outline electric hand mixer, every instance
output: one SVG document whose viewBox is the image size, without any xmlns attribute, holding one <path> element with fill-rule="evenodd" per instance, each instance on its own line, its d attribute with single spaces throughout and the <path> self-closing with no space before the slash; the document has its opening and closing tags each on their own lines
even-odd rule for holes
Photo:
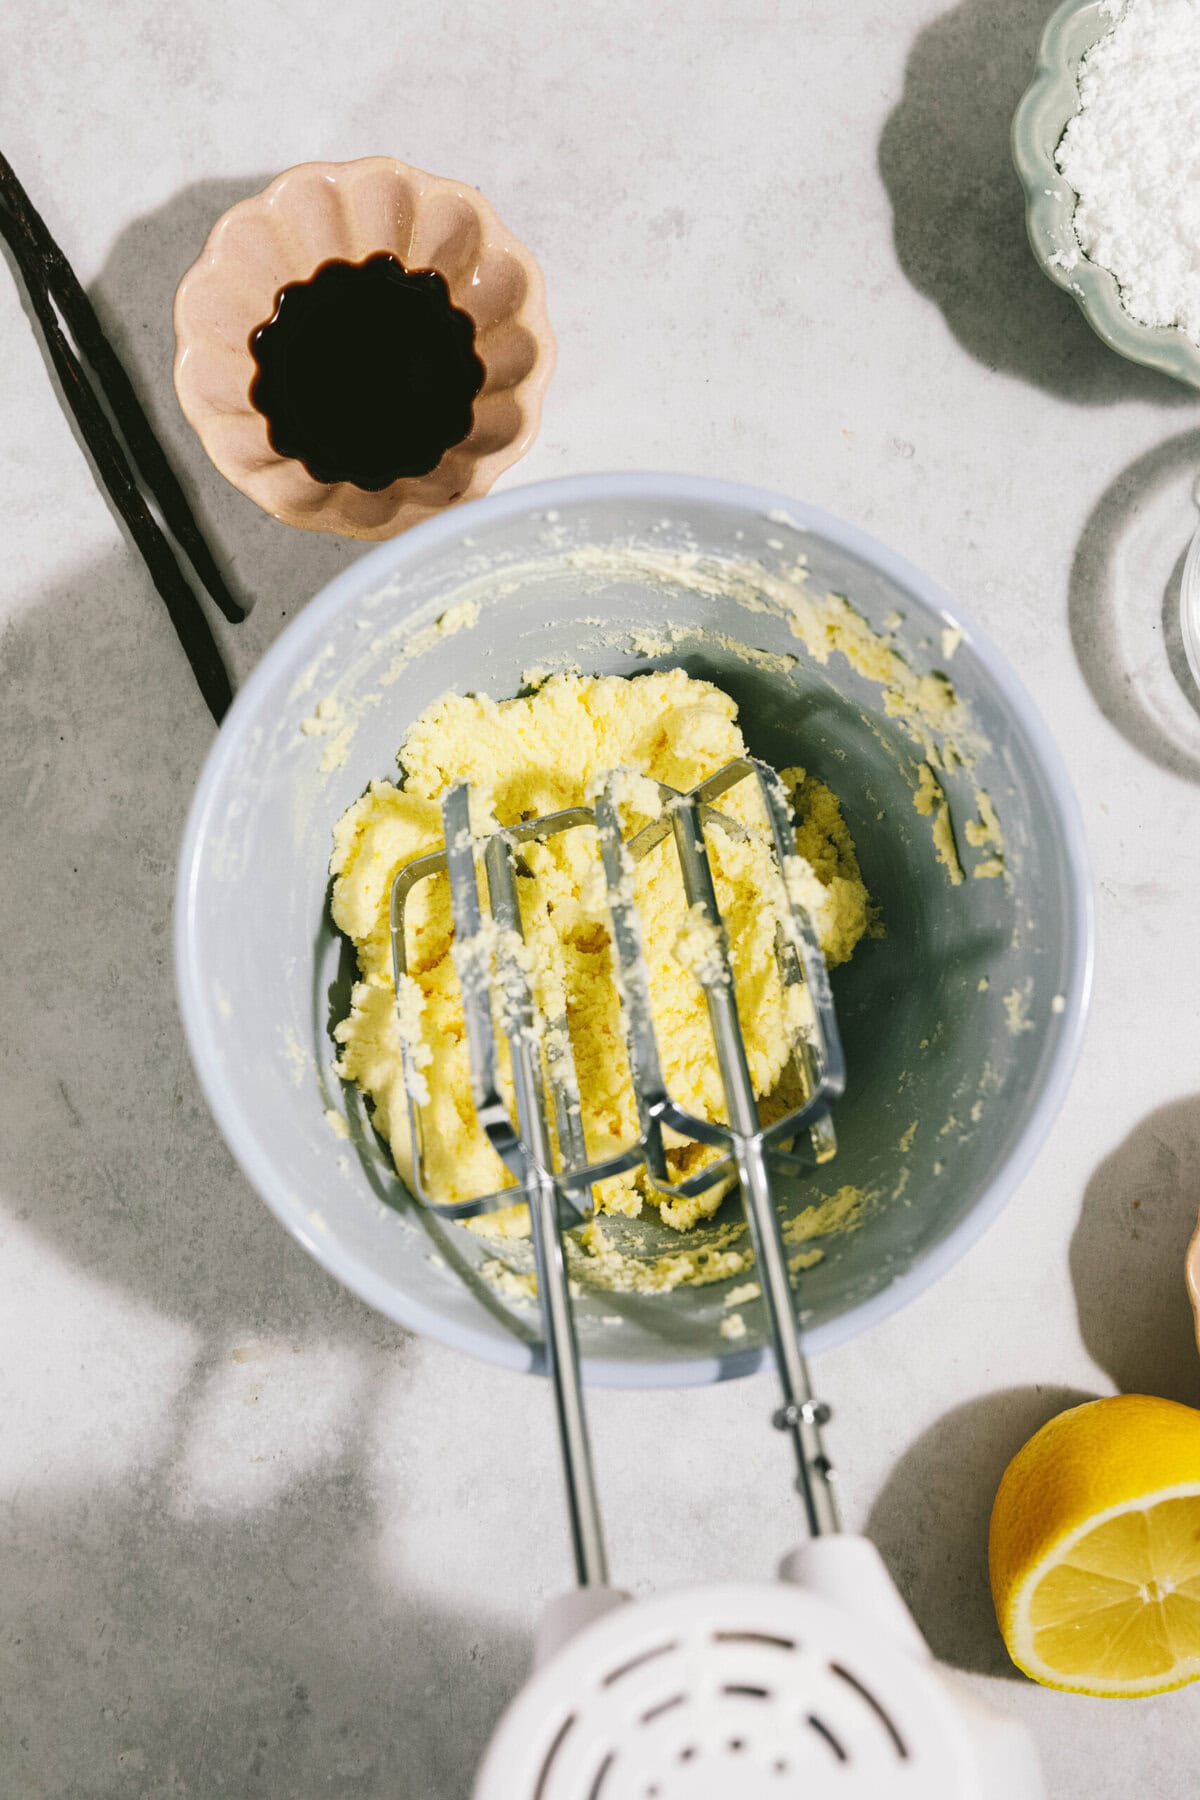
<svg viewBox="0 0 1200 1800">
<path fill-rule="evenodd" d="M 527 1201 L 566 1483 L 578 1588 L 551 1605 L 539 1631 L 536 1672 L 498 1726 L 477 1778 L 475 1800 L 780 1800 L 790 1796 L 921 1796 L 928 1800 L 1037 1800 L 1044 1792 L 1031 1746 L 1021 1727 L 988 1711 L 935 1664 L 872 1544 L 839 1532 L 833 1470 L 821 1442 L 829 1410 L 814 1399 L 798 1333 L 788 1262 L 771 1190 L 772 1167 L 828 1161 L 837 1148 L 829 1110 L 844 1088 L 844 1067 L 827 973 L 812 920 L 801 902 L 793 824 L 780 778 L 762 763 L 742 758 L 683 795 L 656 783 L 655 815 L 629 836 L 622 821 L 620 770 L 602 783 L 593 803 L 474 836 L 468 788 L 457 786 L 443 800 L 444 850 L 405 865 L 392 885 L 391 924 L 397 995 L 409 979 L 404 909 L 419 882 L 447 874 L 476 1111 L 490 1141 L 519 1185 L 463 1201 L 439 1202 L 426 1185 L 417 1043 L 400 1016 L 416 1191 L 425 1204 L 458 1219 Z M 697 1588 L 634 1603 L 608 1585 L 561 1233 L 590 1214 L 594 1184 L 641 1165 L 656 1190 L 679 1197 L 736 1178 L 744 1203 L 783 1395 L 773 1423 L 792 1436 L 810 1537 L 782 1562 L 780 1583 Z M 616 982 L 639 1129 L 636 1142 L 589 1163 L 565 1004 L 536 995 L 521 919 L 522 847 L 586 825 L 599 833 Z M 764 808 L 776 920 L 775 947 L 798 1099 L 789 1112 L 763 1125 L 747 1061 L 726 934 L 708 858 L 707 831 L 746 836 L 752 829 L 712 804 L 742 781 L 755 782 Z M 635 865 L 672 837 L 689 912 L 705 939 L 693 971 L 704 991 L 728 1122 L 693 1116 L 671 1100 L 662 1075 L 634 886 Z M 717 1152 L 697 1174 L 672 1180 L 664 1129 Z M 513 1114 L 504 1095 L 497 1031 L 507 1044 Z M 486 871 L 486 917 L 477 863 Z"/>
</svg>

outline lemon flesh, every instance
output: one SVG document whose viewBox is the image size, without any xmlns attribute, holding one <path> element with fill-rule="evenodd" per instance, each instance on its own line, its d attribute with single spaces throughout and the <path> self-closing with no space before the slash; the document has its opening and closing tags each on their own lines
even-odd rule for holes
<svg viewBox="0 0 1200 1800">
<path fill-rule="evenodd" d="M 1029 1672 L 1062 1685 L 1079 1685 L 1093 1692 L 1157 1691 L 1200 1677 L 1200 1490 L 1121 1512 L 1089 1531 L 1040 1574 L 1029 1590 L 1021 1637 L 1031 1653 Z"/>
</svg>

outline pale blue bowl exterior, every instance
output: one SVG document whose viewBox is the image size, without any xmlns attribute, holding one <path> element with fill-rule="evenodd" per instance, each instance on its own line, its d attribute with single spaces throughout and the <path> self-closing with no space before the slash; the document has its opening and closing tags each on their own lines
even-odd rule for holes
<svg viewBox="0 0 1200 1800">
<path fill-rule="evenodd" d="M 873 622 L 898 608 L 917 643 L 936 647 L 947 624 L 963 632 L 953 677 L 999 749 L 990 781 L 1009 832 L 1014 882 L 969 881 L 951 897 L 907 788 L 898 789 L 884 826 L 874 827 L 875 803 L 852 818 L 868 875 L 877 868 L 890 936 L 849 965 L 838 993 L 864 1098 L 838 1111 L 846 1174 L 879 1167 L 890 1183 L 909 1104 L 947 1105 L 963 1068 L 1002 1068 L 1001 1093 L 979 1134 L 946 1139 L 935 1168 L 933 1136 L 912 1191 L 844 1240 L 802 1281 L 801 1308 L 813 1297 L 809 1350 L 841 1343 L 894 1312 L 949 1270 L 996 1217 L 1030 1167 L 1062 1103 L 1079 1047 L 1092 979 L 1093 919 L 1083 828 L 1058 750 L 1022 686 L 996 648 L 927 576 L 866 534 L 807 505 L 755 488 L 675 474 L 578 476 L 501 493 L 448 512 L 371 551 L 322 591 L 284 631 L 238 695 L 200 776 L 181 847 L 175 928 L 178 993 L 192 1058 L 214 1117 L 247 1178 L 289 1231 L 339 1280 L 399 1324 L 506 1367 L 540 1368 L 536 1310 L 506 1306 L 477 1277 L 477 1257 L 456 1273 L 462 1231 L 433 1222 L 403 1191 L 353 1095 L 329 1073 L 340 947 L 326 913 L 324 867 L 332 822 L 372 776 L 387 775 L 412 710 L 447 684 L 511 693 L 532 645 L 581 643 L 592 599 L 563 591 L 522 638 L 521 596 L 498 602 L 476 629 L 435 647 L 410 693 L 398 682 L 394 713 L 377 706 L 344 768 L 315 786 L 311 774 L 321 741 L 299 736 L 298 724 L 366 641 L 363 623 L 436 613 L 447 570 L 466 566 L 492 543 L 519 547 L 547 529 L 618 539 L 670 518 L 723 552 L 773 557 L 782 538 L 807 550 L 819 580 L 849 594 Z M 625 1301 L 612 1295 L 580 1303 L 579 1332 L 589 1381 L 637 1387 L 699 1384 L 750 1372 L 768 1356 L 754 1306 L 749 1338 L 734 1346 L 720 1336 L 721 1287 Z M 874 755 L 866 686 L 834 664 L 822 672 L 802 658 L 794 679 L 756 673 L 711 651 L 696 666 L 743 693 L 743 722 L 752 747 L 781 759 L 803 714 L 802 753 L 835 783 L 848 754 Z M 787 627 L 698 599 L 692 613 L 759 645 L 787 647 Z M 951 1020 L 949 1064 L 916 1050 L 924 991 L 933 983 Z M 1000 989 L 1036 970 L 1034 1020 L 1025 1035 L 1006 1034 Z M 655 601 L 613 593 L 606 604 L 628 624 L 656 625 Z M 583 645 L 583 666 L 627 671 L 646 666 L 630 654 Z M 892 1099 L 892 1063 L 919 1062 L 914 1102 Z M 329 1105 L 346 1115 L 352 1140 L 340 1143 L 322 1116 Z M 975 1001 L 977 969 L 996 967 L 997 982 Z M 908 910 L 924 921 L 909 945 Z"/>
</svg>

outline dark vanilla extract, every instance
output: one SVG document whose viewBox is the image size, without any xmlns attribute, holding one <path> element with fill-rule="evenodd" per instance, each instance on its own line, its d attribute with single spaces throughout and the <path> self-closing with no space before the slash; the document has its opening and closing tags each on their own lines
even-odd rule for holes
<svg viewBox="0 0 1200 1800">
<path fill-rule="evenodd" d="M 471 428 L 473 402 L 483 383 L 484 368 L 474 349 L 474 323 L 468 314 L 453 304 L 444 278 L 437 271 L 407 271 L 395 256 L 382 252 L 358 264 L 332 259 L 307 280 L 282 288 L 272 317 L 252 333 L 249 344 L 258 369 L 249 394 L 254 405 L 266 418 L 271 445 L 279 455 L 299 460 L 322 483 L 348 482 L 367 490 L 380 490 L 399 478 L 429 474 L 448 449 L 464 440 Z"/>
</svg>

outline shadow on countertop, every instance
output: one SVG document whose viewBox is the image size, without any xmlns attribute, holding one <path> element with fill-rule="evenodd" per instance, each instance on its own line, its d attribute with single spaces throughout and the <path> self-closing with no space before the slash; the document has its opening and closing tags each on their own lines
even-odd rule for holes
<svg viewBox="0 0 1200 1800">
<path fill-rule="evenodd" d="M 131 1794 L 390 1795 L 406 1800 L 464 1791 L 487 1734 L 523 1672 L 528 1650 L 500 1620 L 442 1609 L 419 1591 L 421 1560 L 403 1543 L 416 1582 L 380 1570 L 380 1533 L 405 1531 L 406 1483 L 374 1475 L 373 1434 L 406 1385 L 409 1337 L 338 1285 L 281 1229 L 242 1177 L 209 1116 L 191 1067 L 174 998 L 171 921 L 178 839 L 213 728 L 157 593 L 114 514 L 112 553 L 25 597 L 0 636 L 0 816 L 9 822 L 14 853 L 0 857 L 0 901 L 9 930 L 0 968 L 0 1006 L 9 1026 L 0 1049 L 0 1228 L 31 1235 L 130 1311 L 188 1327 L 187 1367 L 160 1432 L 118 1480 L 93 1475 L 79 1488 L 50 1421 L 45 1482 L 7 1495 L 0 1524 L 0 1789 L 72 1800 L 117 1800 Z M 233 588 L 256 608 L 242 627 L 216 626 L 233 674 L 243 679 L 287 620 L 363 546 L 273 522 L 215 472 L 179 411 L 171 385 L 173 291 L 220 213 L 262 180 L 192 186 L 121 234 L 91 291 Z M 269 1501 L 230 1508 L 196 1498 L 195 1457 L 212 1436 L 240 1343 L 315 1355 L 336 1390 L 323 1396 L 337 1429 L 314 1428 L 310 1466 L 292 1467 Z M 47 222 L 70 255 L 71 221 L 47 204 Z M 169 1379 L 148 1367 L 147 1389 Z"/>
<path fill-rule="evenodd" d="M 329 533 L 301 531 L 269 517 L 216 471 L 178 406 L 172 376 L 175 345 L 172 312 L 175 291 L 220 216 L 237 201 L 258 192 L 271 177 L 252 174 L 240 180 L 207 180 L 187 186 L 162 206 L 132 223 L 118 236 L 89 293 L 106 334 L 120 356 L 229 585 L 252 616 L 232 631 L 218 624 L 218 636 L 236 684 L 247 676 L 288 618 L 367 547 Z M 84 458 L 91 462 L 45 352 L 11 256 L 0 246 L 0 259 L 14 282 L 66 422 Z M 35 191 L 31 195 L 69 259 L 72 251 L 72 221 L 62 206 Z M 125 538 L 124 527 L 98 481 L 113 518 L 115 531 Z M 127 553 L 141 565 L 131 541 Z M 149 603 L 162 608 L 155 593 Z"/>
<path fill-rule="evenodd" d="M 380 1415 L 404 1399 L 409 1338 L 328 1277 L 280 1227 L 238 1171 L 208 1114 L 191 1068 L 175 1004 L 170 925 L 178 835 L 213 727 L 162 609 L 136 558 L 115 552 L 42 593 L 8 623 L 0 640 L 0 812 L 15 837 L 0 863 L 0 904 L 8 928 L 0 975 L 0 1232 L 37 1235 L 48 1252 L 120 1298 L 135 1335 L 140 1312 L 188 1327 L 191 1349 L 162 1425 L 129 1472 L 76 1484 L 59 1423 L 48 1420 L 45 1478 L 6 1494 L 0 1524 L 0 1788 L 5 1794 L 105 1800 L 137 1794 L 397 1796 L 401 1800 L 459 1793 L 500 1707 L 519 1682 L 526 1652 L 498 1620 L 442 1613 L 421 1591 L 419 1544 L 408 1545 L 404 1468 L 378 1476 L 373 1445 Z M 333 1372 L 323 1401 L 337 1427 L 314 1435 L 308 1468 L 301 1422 L 298 1461 L 270 1501 L 230 1507 L 200 1498 L 195 1461 L 231 1406 L 231 1345 L 266 1342 L 280 1354 L 309 1352 Z M 149 1393 L 174 1379 L 122 1349 L 123 1327 L 95 1353 Z M 380 1533 L 402 1536 L 414 1583 L 379 1568 Z M 36 1337 L 0 1375 L 6 1394 L 39 1368 Z M 57 1339 L 70 1320 L 47 1319 L 47 1369 L 59 1369 Z"/>
<path fill-rule="evenodd" d="M 913 286 L 937 305 L 958 342 L 990 371 L 1008 374 L 1074 402 L 1098 405 L 1136 399 L 1173 407 L 1195 398 L 1165 376 L 1129 362 L 1102 345 L 1070 297 L 1051 283 L 1037 266 L 1026 239 L 1022 190 L 1011 161 L 1009 137 L 1013 112 L 1034 71 L 1038 41 L 1050 9 L 1050 0 L 962 0 L 919 33 L 908 58 L 903 95 L 886 122 L 879 144 L 879 168 L 892 205 L 894 242 L 901 267 Z"/>
<path fill-rule="evenodd" d="M 7 622 L 0 645 L 0 816 L 18 822 L 21 855 L 0 858 L 0 904 L 20 926 L 0 964 L 0 1006 L 21 1031 L 8 1033 L 0 1107 L 0 1191 L 15 1213 L 91 1274 L 211 1334 L 251 1318 L 268 1331 L 343 1321 L 348 1337 L 395 1349 L 404 1337 L 327 1278 L 273 1221 L 241 1177 L 209 1117 L 190 1066 L 175 1002 L 170 930 L 177 850 L 193 789 L 214 729 L 144 566 L 115 514 L 113 553 L 33 598 Z M 267 517 L 216 474 L 178 410 L 171 383 L 173 291 L 221 211 L 261 182 L 200 182 L 121 234 L 95 286 L 98 308 L 197 506 L 219 559 L 254 569 L 251 584 L 270 598 L 244 626 L 218 628 L 247 671 L 265 644 L 357 546 L 293 530 Z M 62 219 L 47 218 L 70 249 Z"/>
<path fill-rule="evenodd" d="M 953 1409 L 921 1435 L 895 1466 L 871 1510 L 865 1531 L 878 1547 L 935 1658 L 965 1671 L 1024 1680 L 1010 1661 L 996 1625 L 989 1584 L 987 1550 L 991 1507 L 1005 1467 L 1021 1446 L 1053 1415 L 1095 1396 L 1051 1385 L 997 1391 Z"/>
<path fill-rule="evenodd" d="M 1089 1353 L 1120 1391 L 1156 1395 L 1200 1407 L 1200 1357 L 1185 1279 L 1185 1254 L 1200 1212 L 1200 1095 L 1156 1109 L 1099 1165 L 1088 1184 L 1070 1250 L 1070 1268 L 1082 1336 Z"/>
<path fill-rule="evenodd" d="M 319 1329 L 367 1346 L 399 1348 L 405 1336 L 341 1289 L 282 1231 L 242 1177 L 211 1120 L 191 1068 L 175 1000 L 171 932 L 176 857 L 187 808 L 213 733 L 210 719 L 148 577 L 133 554 L 112 556 L 55 585 L 7 623 L 0 648 L 0 816 L 16 825 L 21 854 L 0 857 L 0 908 L 12 924 L 0 971 L 0 1009 L 13 1026 L 0 1053 L 0 1193 L 13 1214 L 86 1272 L 212 1337 L 251 1319 L 264 1331 Z"/>
<path fill-rule="evenodd" d="M 0 1638 L 0 1727 L 6 1795 L 54 1795 L 57 1800 L 129 1800 L 142 1795 L 228 1795 L 238 1800 L 306 1800 L 323 1793 L 345 1800 L 422 1800 L 463 1795 L 503 1701 L 521 1682 L 528 1650 L 487 1614 L 447 1616 L 420 1594 L 396 1594 L 375 1568 L 370 1505 L 345 1469 L 334 1468 L 319 1482 L 295 1485 L 278 1505 L 232 1519 L 217 1512 L 181 1519 L 165 1494 L 85 1496 L 49 1509 L 32 1498 L 12 1505 L 0 1550 L 5 1625 Z M 327 1520 L 336 1512 L 343 1530 L 331 1535 Z"/>
</svg>

